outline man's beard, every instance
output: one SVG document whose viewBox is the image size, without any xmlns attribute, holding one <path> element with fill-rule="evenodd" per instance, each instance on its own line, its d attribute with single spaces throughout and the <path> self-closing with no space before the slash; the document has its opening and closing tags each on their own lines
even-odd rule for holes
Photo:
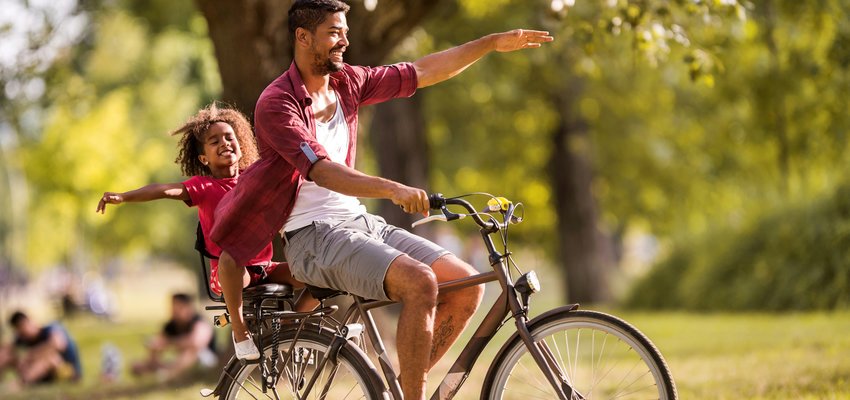
<svg viewBox="0 0 850 400">
<path fill-rule="evenodd" d="M 327 75 L 336 72 L 341 71 L 343 67 L 343 63 L 341 62 L 337 63 L 330 60 L 330 52 L 339 50 L 342 47 L 337 47 L 330 50 L 327 54 L 323 55 L 314 49 L 313 50 L 314 55 L 313 68 L 315 74 L 322 75 Z"/>
</svg>

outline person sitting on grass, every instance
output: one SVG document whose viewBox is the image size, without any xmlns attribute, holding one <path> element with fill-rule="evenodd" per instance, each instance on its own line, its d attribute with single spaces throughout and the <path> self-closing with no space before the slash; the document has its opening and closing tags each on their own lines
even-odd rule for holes
<svg viewBox="0 0 850 400">
<path fill-rule="evenodd" d="M 183 200 L 187 205 L 198 207 L 198 215 L 207 251 L 214 256 L 220 256 L 221 250 L 210 238 L 209 234 L 213 226 L 215 209 L 223 196 L 236 186 L 240 173 L 258 159 L 258 152 L 250 124 L 244 115 L 235 109 L 219 107 L 214 103 L 200 111 L 171 134 L 181 136 L 178 156 L 174 162 L 180 164 L 183 174 L 191 177 L 180 183 L 152 184 L 123 193 L 105 192 L 99 201 L 96 211 L 104 214 L 107 204 L 120 204 L 124 202 L 142 202 L 160 199 Z M 294 279 L 287 264 L 272 261 L 272 245 L 270 241 L 261 251 L 248 262 L 247 267 L 226 267 L 219 271 L 217 259 L 211 260 L 210 288 L 217 294 L 223 294 L 230 318 L 244 326 L 242 311 L 242 288 L 264 283 L 284 283 L 300 289 L 304 284 Z M 318 302 L 305 292 L 297 306 L 297 311 L 313 309 Z M 234 342 L 237 354 L 241 354 L 240 346 Z"/>
<path fill-rule="evenodd" d="M 0 372 L 7 368 L 14 368 L 23 385 L 42 384 L 63 381 L 79 381 L 82 371 L 79 353 L 76 343 L 65 328 L 57 322 L 40 327 L 21 311 L 15 311 L 9 321 L 15 333 L 14 343 L 0 347 Z"/>
<path fill-rule="evenodd" d="M 163 327 L 162 331 L 148 343 L 148 357 L 144 360 L 132 364 L 132 373 L 137 376 L 154 373 L 162 380 L 168 380 L 177 378 L 192 367 L 199 363 L 203 367 L 213 367 L 216 363 L 215 346 L 213 329 L 211 324 L 204 321 L 195 308 L 191 296 L 184 293 L 177 293 L 172 296 L 171 313 L 171 318 Z M 176 354 L 173 362 L 167 363 L 162 361 L 163 353 L 172 348 Z"/>
</svg>

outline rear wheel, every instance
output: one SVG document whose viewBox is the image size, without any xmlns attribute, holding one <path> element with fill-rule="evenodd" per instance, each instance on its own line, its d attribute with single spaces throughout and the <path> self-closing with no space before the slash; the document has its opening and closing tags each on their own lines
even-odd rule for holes
<svg viewBox="0 0 850 400">
<path fill-rule="evenodd" d="M 576 390 L 573 399 L 660 399 L 671 400 L 677 398 L 675 386 L 666 363 L 657 349 L 642 333 L 624 321 L 607 314 L 590 311 L 564 311 L 547 317 L 529 326 L 531 336 L 560 380 Z M 500 353 L 488 372 L 482 393 L 482 399 L 557 399 L 555 392 L 521 340 L 516 336 Z"/>
<path fill-rule="evenodd" d="M 318 369 L 327 354 L 334 337 L 326 332 L 320 333 L 304 330 L 299 335 L 292 357 L 286 357 L 294 339 L 295 331 L 281 332 L 282 339 L 279 346 L 278 369 L 282 372 L 275 388 L 281 399 L 381 399 L 384 386 L 373 365 L 358 347 L 348 342 L 340 349 L 336 365 L 329 359 L 322 370 Z M 228 386 L 222 391 L 224 399 L 274 399 L 271 388 L 265 395 L 262 391 L 262 378 L 259 364 L 240 364 L 230 369 Z M 267 364 L 271 364 L 272 349 L 270 344 L 264 350 Z M 310 393 L 304 393 L 307 385 L 314 376 L 318 376 L 315 384 Z"/>
</svg>

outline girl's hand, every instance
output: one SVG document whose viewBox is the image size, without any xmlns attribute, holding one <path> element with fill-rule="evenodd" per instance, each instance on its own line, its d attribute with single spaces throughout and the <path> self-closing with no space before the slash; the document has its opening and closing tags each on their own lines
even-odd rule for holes
<svg viewBox="0 0 850 400">
<path fill-rule="evenodd" d="M 105 213 L 106 204 L 121 204 L 124 200 L 122 194 L 109 192 L 105 192 L 99 202 L 97 208 L 96 212 L 100 212 L 101 214 Z"/>
</svg>

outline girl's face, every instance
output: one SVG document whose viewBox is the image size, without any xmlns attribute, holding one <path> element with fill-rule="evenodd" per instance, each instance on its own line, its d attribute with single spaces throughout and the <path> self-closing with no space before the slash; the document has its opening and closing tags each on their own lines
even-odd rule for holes
<svg viewBox="0 0 850 400">
<path fill-rule="evenodd" d="M 211 125 L 203 139 L 203 154 L 199 156 L 200 161 L 206 165 L 212 170 L 229 168 L 237 164 L 242 155 L 239 143 L 233 129 L 229 124 L 222 122 L 217 122 Z"/>
</svg>

